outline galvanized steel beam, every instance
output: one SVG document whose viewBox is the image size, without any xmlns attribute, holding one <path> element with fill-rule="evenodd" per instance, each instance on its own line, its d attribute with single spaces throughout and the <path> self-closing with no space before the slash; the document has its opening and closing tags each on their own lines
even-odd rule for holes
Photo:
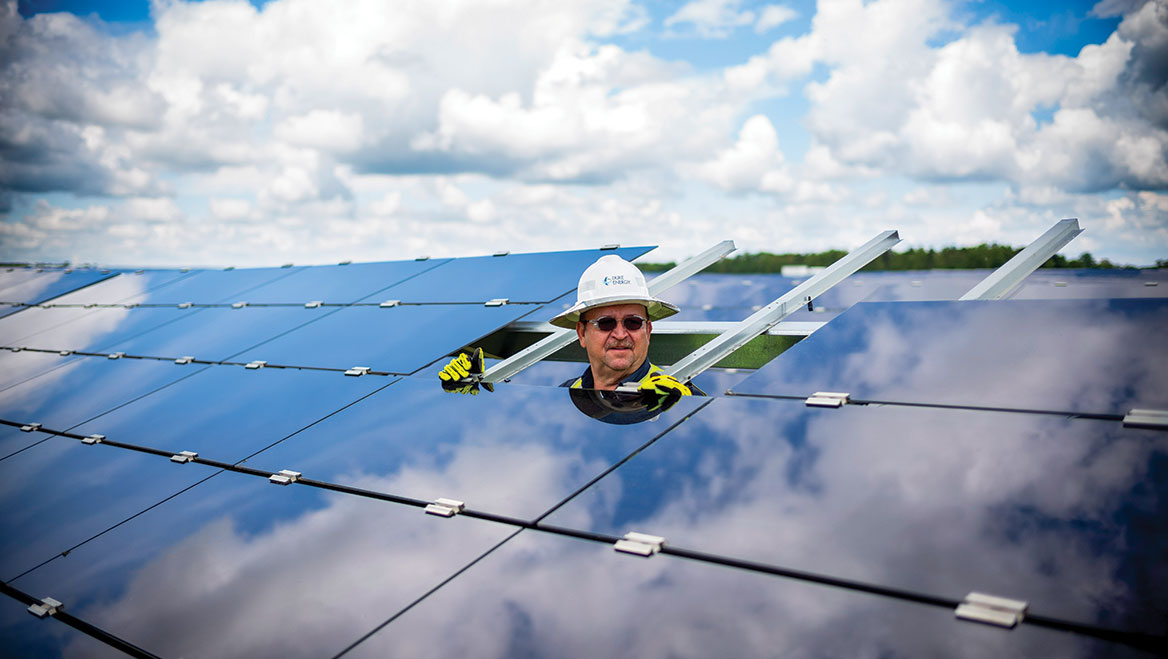
<svg viewBox="0 0 1168 659">
<path fill-rule="evenodd" d="M 959 298 L 961 300 L 995 300 L 1000 299 L 1009 293 L 1027 277 L 1074 238 L 1082 232 L 1076 219 L 1064 219 L 1057 223 L 1024 249 Z"/>
<path fill-rule="evenodd" d="M 896 230 L 890 230 L 882 233 L 750 316 L 719 336 L 665 370 L 684 383 L 703 372 L 772 327 L 816 297 L 855 272 L 901 241 Z"/>
</svg>

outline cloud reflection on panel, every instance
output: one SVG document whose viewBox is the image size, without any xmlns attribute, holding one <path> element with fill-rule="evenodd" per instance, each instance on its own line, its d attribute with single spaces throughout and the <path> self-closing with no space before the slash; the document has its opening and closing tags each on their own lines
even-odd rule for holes
<svg viewBox="0 0 1168 659">
<path fill-rule="evenodd" d="M 1165 515 L 1168 484 L 1155 476 L 1168 459 L 1168 437 L 1154 431 L 1124 430 L 1112 422 L 1071 420 L 1047 416 L 906 408 L 808 409 L 798 402 L 722 398 L 549 518 L 550 523 L 618 533 L 634 530 L 665 536 L 674 545 L 958 598 L 973 590 L 1029 600 L 1035 613 L 1164 633 L 1153 613 L 1168 604 L 1161 590 L 1168 573 L 1160 564 L 1168 532 Z"/>
<path fill-rule="evenodd" d="M 515 530 L 462 517 L 447 520 L 426 515 L 416 508 L 344 495 L 325 495 L 304 486 L 274 487 L 260 478 L 223 474 L 16 581 L 27 591 L 63 593 L 74 613 L 153 651 L 182 656 L 254 656 L 282 650 L 311 655 L 336 652 Z M 306 477 L 427 500 L 443 497 L 465 500 L 469 508 L 536 517 L 703 402 L 683 401 L 655 421 L 628 428 L 603 424 L 575 411 L 566 389 L 508 386 L 476 396 L 447 394 L 431 379 L 402 381 L 248 460 L 251 468 L 300 470 Z"/>
<path fill-rule="evenodd" d="M 31 585 L 46 579 L 69 583 L 74 614 L 162 656 L 208 657 L 331 656 L 512 532 L 511 528 L 467 519 L 447 520 L 425 515 L 415 508 L 299 487 L 276 488 L 256 478 L 225 474 L 195 489 L 213 496 L 198 503 L 183 495 L 175 502 L 193 509 L 152 511 L 107 542 L 75 552 L 87 566 L 80 578 L 58 571 L 29 577 Z M 90 657 L 91 649 L 73 643 L 64 649 L 63 656 Z M 392 480 L 372 479 L 365 484 L 380 489 L 393 486 Z M 216 506 L 231 506 L 229 514 Z"/>
<path fill-rule="evenodd" d="M 875 303 L 854 307 L 744 381 L 735 391 L 742 393 L 809 395 L 817 391 L 848 391 L 853 397 L 887 401 L 925 402 L 1100 413 L 1125 414 L 1133 407 L 1163 407 L 1168 401 L 1168 336 L 1161 330 L 1168 321 L 1168 300 L 1080 300 L 896 303 Z"/>
<path fill-rule="evenodd" d="M 1090 648 L 1077 652 L 1081 639 L 1027 627 L 1009 631 L 953 621 L 951 612 L 659 555 L 647 560 L 618 554 L 609 546 L 525 532 L 355 649 L 349 656 L 506 657 L 883 657 L 1083 656 Z"/>
</svg>

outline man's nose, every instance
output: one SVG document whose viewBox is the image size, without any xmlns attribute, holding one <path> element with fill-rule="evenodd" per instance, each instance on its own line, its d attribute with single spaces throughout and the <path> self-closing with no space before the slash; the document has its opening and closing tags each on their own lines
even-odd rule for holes
<svg viewBox="0 0 1168 659">
<path fill-rule="evenodd" d="M 615 338 L 622 338 L 628 336 L 629 332 L 624 328 L 623 320 L 618 321 L 615 328 L 611 331 L 611 336 Z"/>
</svg>

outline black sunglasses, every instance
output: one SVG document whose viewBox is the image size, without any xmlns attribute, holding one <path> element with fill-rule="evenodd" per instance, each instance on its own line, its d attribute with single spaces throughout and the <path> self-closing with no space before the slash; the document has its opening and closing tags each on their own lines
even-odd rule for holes
<svg viewBox="0 0 1168 659">
<path fill-rule="evenodd" d="M 611 332 L 616 328 L 618 320 L 608 316 L 604 316 L 599 318 L 586 321 L 602 332 Z M 630 315 L 624 317 L 621 322 L 626 330 L 631 332 L 641 330 L 647 319 L 637 315 Z"/>
</svg>

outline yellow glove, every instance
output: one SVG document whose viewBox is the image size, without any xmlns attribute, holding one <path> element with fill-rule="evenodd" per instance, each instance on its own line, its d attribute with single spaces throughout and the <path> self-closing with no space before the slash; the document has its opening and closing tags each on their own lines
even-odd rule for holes
<svg viewBox="0 0 1168 659">
<path fill-rule="evenodd" d="M 472 376 L 481 375 L 484 371 L 484 356 L 481 348 L 476 348 L 471 354 L 461 353 L 440 370 L 439 376 L 444 390 L 449 393 L 455 393 L 477 395 L 479 388 L 479 383 L 471 379 Z M 482 383 L 483 388 L 493 392 L 493 385 L 486 383 Z"/>
<path fill-rule="evenodd" d="M 663 411 L 669 409 L 683 396 L 688 396 L 692 395 L 690 388 L 673 377 L 664 373 L 656 373 L 642 380 L 637 390 L 646 402 L 646 406 L 651 412 L 660 408 Z"/>
</svg>

